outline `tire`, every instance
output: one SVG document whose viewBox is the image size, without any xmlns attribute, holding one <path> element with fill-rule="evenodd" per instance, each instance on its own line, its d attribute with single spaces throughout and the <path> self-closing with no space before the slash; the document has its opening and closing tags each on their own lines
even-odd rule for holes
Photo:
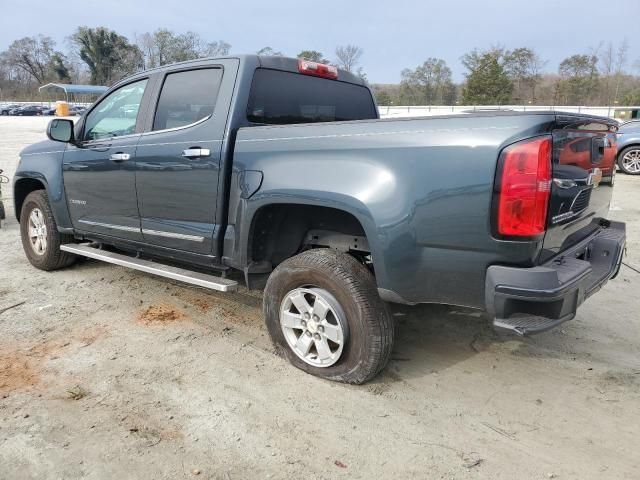
<svg viewBox="0 0 640 480">
<path fill-rule="evenodd" d="M 60 245 L 74 242 L 73 236 L 59 233 L 49 204 L 47 195 L 44 190 L 37 190 L 28 194 L 23 204 L 20 216 L 20 229 L 23 248 L 30 263 L 35 267 L 42 270 L 49 271 L 67 267 L 75 262 L 76 256 L 60 250 Z M 30 235 L 34 233 L 34 225 L 39 233 L 38 238 L 34 244 Z"/>
<path fill-rule="evenodd" d="M 624 149 L 619 153 L 617 162 L 620 169 L 623 172 L 630 175 L 640 175 L 640 146 L 636 145 L 635 146 L 631 146 Z"/>
<path fill-rule="evenodd" d="M 268 332 L 277 352 L 284 355 L 294 366 L 310 374 L 330 380 L 361 385 L 376 376 L 387 364 L 392 351 L 394 338 L 394 323 L 387 306 L 378 295 L 375 279 L 367 268 L 349 255 L 328 249 L 315 249 L 304 252 L 281 263 L 270 275 L 264 292 L 263 309 Z M 304 317 L 303 310 L 310 305 L 325 319 L 318 323 L 310 320 L 308 324 L 291 328 L 281 325 L 281 315 L 288 315 L 297 322 Z M 311 336 L 313 343 L 305 360 L 291 347 L 296 341 L 306 340 L 305 335 Z M 320 353 L 323 349 L 315 348 L 322 343 L 329 345 L 333 355 L 322 361 Z M 308 301 L 303 309 L 297 309 L 291 299 L 301 295 Z M 330 337 L 342 329 L 341 342 L 333 343 Z M 319 310 L 327 311 L 326 304 L 331 308 L 323 317 Z M 318 365 L 320 361 L 325 362 L 323 366 Z M 313 319 L 317 319 L 314 312 Z"/>
</svg>

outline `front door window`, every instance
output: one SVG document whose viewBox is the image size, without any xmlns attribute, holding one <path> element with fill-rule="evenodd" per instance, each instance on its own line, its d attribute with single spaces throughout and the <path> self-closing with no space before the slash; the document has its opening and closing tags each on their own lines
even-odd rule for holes
<svg viewBox="0 0 640 480">
<path fill-rule="evenodd" d="M 114 91 L 101 101 L 88 115 L 85 121 L 83 140 L 90 141 L 127 135 L 134 133 L 139 109 L 147 82 L 147 78 L 139 81 L 128 84 Z"/>
</svg>

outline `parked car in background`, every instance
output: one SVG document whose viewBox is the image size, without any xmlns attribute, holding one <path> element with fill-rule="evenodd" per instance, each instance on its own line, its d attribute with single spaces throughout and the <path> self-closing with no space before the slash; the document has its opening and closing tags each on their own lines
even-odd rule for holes
<svg viewBox="0 0 640 480">
<path fill-rule="evenodd" d="M 47 108 L 43 111 L 43 115 L 50 116 L 56 115 L 55 114 L 57 110 L 57 105 L 53 105 L 55 106 Z"/>
<path fill-rule="evenodd" d="M 41 106 L 37 105 L 28 105 L 11 111 L 9 115 L 22 116 L 42 116 L 45 108 Z"/>
<path fill-rule="evenodd" d="M 0 114 L 3 115 L 9 115 L 11 110 L 22 107 L 18 104 L 8 104 L 1 107 L 0 108 Z"/>
<path fill-rule="evenodd" d="M 620 126 L 617 133 L 618 149 L 617 163 L 620 169 L 625 173 L 632 175 L 640 175 L 640 120 L 635 120 L 624 123 Z"/>
<path fill-rule="evenodd" d="M 79 116 L 83 114 L 86 110 L 86 108 L 85 107 L 77 106 L 71 106 L 69 110 L 69 115 L 72 116 Z"/>
</svg>

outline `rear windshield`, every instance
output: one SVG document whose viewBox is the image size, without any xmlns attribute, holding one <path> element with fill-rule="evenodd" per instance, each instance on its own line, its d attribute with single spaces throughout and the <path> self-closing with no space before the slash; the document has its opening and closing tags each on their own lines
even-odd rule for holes
<svg viewBox="0 0 640 480">
<path fill-rule="evenodd" d="M 248 105 L 247 117 L 250 122 L 265 124 L 287 124 L 372 119 L 377 118 L 377 112 L 370 92 L 366 87 L 344 82 L 277 70 L 257 69 L 254 75 Z"/>
</svg>

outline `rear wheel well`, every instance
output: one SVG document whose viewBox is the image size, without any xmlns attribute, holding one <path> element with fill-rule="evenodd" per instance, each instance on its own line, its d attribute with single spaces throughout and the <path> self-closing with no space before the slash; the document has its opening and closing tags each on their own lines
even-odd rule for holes
<svg viewBox="0 0 640 480">
<path fill-rule="evenodd" d="M 20 221 L 20 215 L 24 201 L 31 192 L 38 190 L 44 190 L 45 188 L 44 184 L 39 180 L 28 178 L 18 180 L 15 184 L 14 191 L 15 217 Z"/>
<path fill-rule="evenodd" d="M 325 247 L 334 248 L 351 254 L 361 260 L 369 255 L 369 247 L 363 227 L 355 216 L 342 210 L 328 207 L 294 204 L 273 204 L 262 208 L 255 214 L 250 231 L 248 250 L 249 263 L 261 263 L 268 262 L 272 267 L 306 249 L 317 247 Z"/>
</svg>

